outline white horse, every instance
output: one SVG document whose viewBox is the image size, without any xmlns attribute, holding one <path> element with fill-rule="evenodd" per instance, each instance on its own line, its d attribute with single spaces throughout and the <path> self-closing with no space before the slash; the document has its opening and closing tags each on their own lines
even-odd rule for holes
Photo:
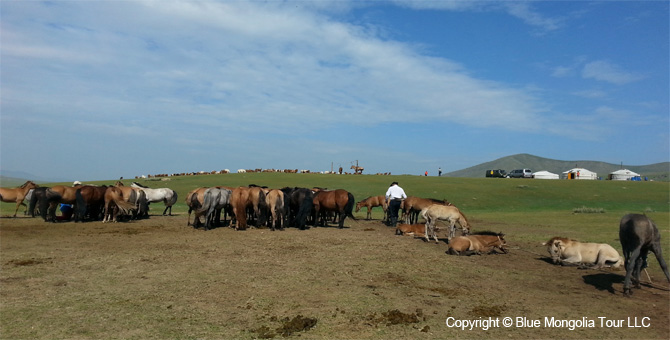
<svg viewBox="0 0 670 340">
<path fill-rule="evenodd" d="M 202 207 L 196 211 L 194 221 L 194 226 L 197 227 L 197 222 L 200 216 L 205 215 L 205 229 L 208 231 L 213 224 L 218 224 L 220 218 L 220 214 L 223 209 L 230 205 L 232 191 L 228 189 L 216 187 L 212 187 L 205 190 L 204 194 Z"/>
<path fill-rule="evenodd" d="M 435 231 L 435 227 L 437 220 L 446 220 L 449 225 L 449 232 L 448 239 L 451 240 L 455 235 L 455 225 L 457 222 L 463 231 L 463 235 L 469 234 L 470 226 L 465 215 L 462 214 L 459 209 L 454 206 L 447 206 L 440 204 L 433 204 L 421 210 L 421 215 L 426 221 L 425 235 L 428 242 L 431 236 L 438 242 L 438 239 Z"/>
<path fill-rule="evenodd" d="M 159 188 L 155 189 L 144 186 L 136 182 L 132 182 L 131 187 L 133 187 L 141 190 L 145 193 L 148 203 L 160 202 L 164 202 L 165 206 L 165 210 L 163 211 L 163 215 L 165 215 L 169 208 L 169 213 L 168 215 L 172 216 L 171 213 L 172 206 L 176 203 L 178 197 L 177 192 L 171 189 L 167 188 Z"/>
<path fill-rule="evenodd" d="M 610 267 L 617 268 L 623 264 L 624 260 L 619 254 L 611 245 L 604 243 L 584 243 L 571 239 L 560 237 L 554 237 L 548 241 L 543 243 L 547 248 L 555 264 L 571 264 L 583 266 L 591 266 L 595 269 L 606 267 Z"/>
</svg>

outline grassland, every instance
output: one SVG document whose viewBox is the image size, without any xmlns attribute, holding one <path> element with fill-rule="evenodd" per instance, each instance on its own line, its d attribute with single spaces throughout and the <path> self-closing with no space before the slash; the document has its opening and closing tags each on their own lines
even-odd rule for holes
<svg viewBox="0 0 670 340">
<path fill-rule="evenodd" d="M 38 219 L 5 217 L 13 212 L 13 204 L 0 204 L 0 317 L 0 336 L 7 339 L 176 338 L 182 339 L 263 338 L 289 336 L 313 339 L 352 338 L 414 338 L 419 339 L 456 338 L 667 339 L 670 335 L 670 294 L 656 260 L 650 259 L 649 273 L 655 284 L 646 285 L 631 298 L 621 297 L 623 270 L 596 271 L 556 266 L 548 262 L 541 242 L 560 235 L 585 241 L 609 243 L 619 250 L 618 221 L 626 212 L 647 213 L 661 229 L 666 262 L 670 251 L 670 191 L 668 182 L 569 181 L 401 176 L 339 176 L 335 175 L 250 173 L 172 178 L 168 181 L 140 181 L 150 187 L 171 187 L 181 196 L 170 217 L 153 215 L 147 220 L 110 224 L 96 222 L 47 224 Z M 185 193 L 199 186 L 258 184 L 273 187 L 289 186 L 343 188 L 353 193 L 357 200 L 384 193 L 394 179 L 411 195 L 447 199 L 465 211 L 475 229 L 506 232 L 511 254 L 467 257 L 446 256 L 446 243 L 435 244 L 396 235 L 380 223 L 381 211 L 376 209 L 371 220 L 345 221 L 346 229 L 326 228 L 272 232 L 265 229 L 237 232 L 224 227 L 207 232 L 186 227 Z M 651 320 L 650 327 L 545 327 L 495 327 L 488 330 L 462 330 L 445 325 L 447 317 L 464 320 L 520 318 L 543 320 L 546 316 L 566 320 L 606 318 L 610 320 Z M 584 207 L 603 212 L 575 214 L 574 209 Z M 152 215 L 163 211 L 160 203 L 152 206 Z M 115 184 L 113 180 L 95 184 Z M 354 215 L 363 219 L 365 211 Z"/>
</svg>

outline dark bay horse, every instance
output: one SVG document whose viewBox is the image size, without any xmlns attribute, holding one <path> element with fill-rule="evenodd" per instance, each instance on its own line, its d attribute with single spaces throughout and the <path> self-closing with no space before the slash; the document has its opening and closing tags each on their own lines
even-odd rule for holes
<svg viewBox="0 0 670 340">
<path fill-rule="evenodd" d="M 99 186 L 85 185 L 78 188 L 75 192 L 76 201 L 74 215 L 74 221 L 77 222 L 83 221 L 88 218 L 92 220 L 98 220 L 102 219 L 105 205 L 105 193 L 107 189 L 107 186 Z"/>
<path fill-rule="evenodd" d="M 359 212 L 362 207 L 367 207 L 367 213 L 366 218 L 367 220 L 371 219 L 371 212 L 372 208 L 380 206 L 383 210 L 384 214 L 382 221 L 386 221 L 388 205 L 385 199 L 384 195 L 380 195 L 376 196 L 371 196 L 357 203 L 356 202 L 355 212 Z"/>
<path fill-rule="evenodd" d="M 653 252 L 663 271 L 670 283 L 670 276 L 667 265 L 662 255 L 661 242 L 661 236 L 656 225 L 651 219 L 644 215 L 638 214 L 629 214 L 621 217 L 619 235 L 622 246 L 625 262 L 626 274 L 624 282 L 624 296 L 632 296 L 631 281 L 634 281 L 635 287 L 640 289 L 640 272 L 646 264 L 647 255 L 649 251 Z"/>
<path fill-rule="evenodd" d="M 339 219 L 338 225 L 340 229 L 344 227 L 344 221 L 347 216 L 355 220 L 356 220 L 352 213 L 355 202 L 353 194 L 343 189 L 337 189 L 335 190 L 326 190 L 317 192 L 314 196 L 313 202 L 315 213 L 315 225 L 320 217 L 320 224 L 324 227 L 328 211 L 329 212 L 333 212 L 337 214 Z"/>
<path fill-rule="evenodd" d="M 430 198 L 424 198 L 412 196 L 408 196 L 402 203 L 401 208 L 403 211 L 402 219 L 408 224 L 414 224 L 418 223 L 418 218 L 421 211 L 426 208 L 434 204 L 439 204 L 447 206 L 453 205 L 449 201 L 445 200 L 441 200 Z"/>
<path fill-rule="evenodd" d="M 39 187 L 37 184 L 31 181 L 26 181 L 24 184 L 17 188 L 0 188 L 0 201 L 5 202 L 12 202 L 16 203 L 16 208 L 13 217 L 16 217 L 18 209 L 22 205 L 25 207 L 27 212 L 28 207 L 23 201 L 30 190 Z"/>
<path fill-rule="evenodd" d="M 288 224 L 303 230 L 307 228 L 307 220 L 313 208 L 313 203 L 314 193 L 311 189 L 297 187 L 291 188 L 286 187 L 281 189 L 285 196 L 285 202 L 288 206 Z"/>
</svg>

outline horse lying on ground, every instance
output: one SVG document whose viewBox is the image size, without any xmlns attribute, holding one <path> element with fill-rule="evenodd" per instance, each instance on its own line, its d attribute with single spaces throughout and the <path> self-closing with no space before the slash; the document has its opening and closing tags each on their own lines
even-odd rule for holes
<svg viewBox="0 0 670 340">
<path fill-rule="evenodd" d="M 446 253 L 453 255 L 464 255 L 468 256 L 473 254 L 480 255 L 483 253 L 496 253 L 496 249 L 500 250 L 503 253 L 508 253 L 507 249 L 505 248 L 506 244 L 503 233 L 498 233 L 487 231 L 483 231 L 471 235 L 455 237 L 449 241 L 449 247 Z"/>
<path fill-rule="evenodd" d="M 649 251 L 653 252 L 669 282 L 670 278 L 666 262 L 662 256 L 661 241 L 661 236 L 655 223 L 645 215 L 637 214 L 627 214 L 621 219 L 620 224 L 619 236 L 624 254 L 626 274 L 624 282 L 624 295 L 628 296 L 632 295 L 631 284 L 631 279 L 637 288 L 640 288 L 640 272 L 646 265 L 646 259 Z"/>
<path fill-rule="evenodd" d="M 425 237 L 425 224 L 398 224 L 396 228 L 395 234 L 398 235 L 408 236 L 421 237 L 421 238 Z M 434 227 L 436 232 L 440 230 L 438 227 Z"/>
<path fill-rule="evenodd" d="M 462 230 L 463 235 L 469 234 L 470 226 L 464 214 L 462 214 L 460 210 L 453 205 L 447 206 L 440 204 L 435 204 L 423 209 L 421 212 L 422 217 L 426 220 L 425 229 L 425 233 L 427 241 L 430 241 L 430 237 L 434 238 L 436 242 L 439 242 L 435 231 L 435 227 L 437 220 L 447 220 L 449 231 L 448 239 L 451 240 L 455 235 L 455 224 L 459 224 Z"/>
<path fill-rule="evenodd" d="M 554 237 L 544 243 L 552 259 L 555 264 L 564 264 L 578 265 L 581 267 L 591 267 L 594 269 L 599 269 L 603 267 L 610 267 L 617 268 L 623 263 L 623 259 L 615 249 L 608 244 L 602 243 L 584 243 L 571 239 L 559 237 Z"/>
</svg>

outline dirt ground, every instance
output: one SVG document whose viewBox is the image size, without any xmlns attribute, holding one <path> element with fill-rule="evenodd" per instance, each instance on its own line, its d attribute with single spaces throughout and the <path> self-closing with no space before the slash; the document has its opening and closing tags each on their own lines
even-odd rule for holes
<svg viewBox="0 0 670 340">
<path fill-rule="evenodd" d="M 226 227 L 207 231 L 186 227 L 186 215 L 170 217 L 152 216 L 146 220 L 110 224 L 61 222 L 53 224 L 30 218 L 0 218 L 0 334 L 3 339 L 176 338 L 277 338 L 295 336 L 312 339 L 391 338 L 433 339 L 438 338 L 667 339 L 670 335 L 670 292 L 656 261 L 649 263 L 654 286 L 645 285 L 630 298 L 622 297 L 623 270 L 584 270 L 550 264 L 542 245 L 517 242 L 509 235 L 510 254 L 461 257 L 446 255 L 447 243 L 429 243 L 407 236 L 399 236 L 376 220 L 345 221 L 345 230 L 332 227 L 277 231 L 259 228 L 239 232 Z M 471 330 L 465 322 L 478 323 Z"/>
</svg>

